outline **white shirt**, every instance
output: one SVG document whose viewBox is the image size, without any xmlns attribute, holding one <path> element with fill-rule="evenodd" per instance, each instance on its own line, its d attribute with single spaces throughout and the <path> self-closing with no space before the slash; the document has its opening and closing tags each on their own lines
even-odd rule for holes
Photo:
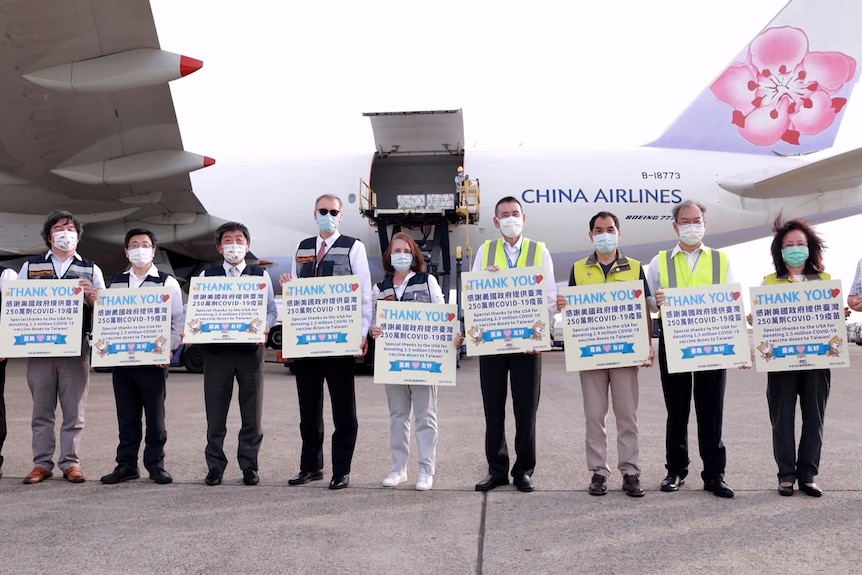
<svg viewBox="0 0 862 575">
<path fill-rule="evenodd" d="M 169 291 L 171 304 L 171 350 L 177 349 L 181 343 L 181 335 L 183 331 L 184 315 L 182 290 L 177 280 L 172 276 L 168 275 L 163 286 Z M 151 264 L 149 270 L 142 276 L 137 276 L 131 268 L 123 273 L 128 276 L 126 285 L 130 288 L 140 288 L 146 277 L 158 277 L 159 273 L 155 264 Z M 114 282 L 111 287 L 121 288 L 126 286 Z"/>
<path fill-rule="evenodd" d="M 547 246 L 543 244 L 542 249 L 541 265 L 545 279 L 545 293 L 546 301 L 552 317 L 557 311 L 556 303 L 557 291 L 557 287 L 554 272 L 553 261 Z M 503 244 L 506 256 L 510 263 L 516 263 L 521 253 L 521 247 L 524 239 L 523 235 L 512 246 L 503 238 Z M 483 271 L 484 253 L 485 243 L 483 242 L 476 253 L 471 270 L 474 272 Z M 531 262 L 527 262 L 529 266 Z"/>
<path fill-rule="evenodd" d="M 668 287 L 661 285 L 660 262 L 659 260 L 660 254 L 657 254 L 650 262 L 646 278 L 651 295 L 647 299 L 650 311 L 654 313 L 658 311 L 655 301 L 655 294 L 658 289 L 664 289 Z M 681 248 L 678 242 L 671 251 L 671 260 L 674 260 L 676 254 L 682 251 L 686 254 L 686 258 L 693 274 L 702 253 L 706 251 L 711 254 L 712 249 L 702 244 L 690 252 L 686 252 Z M 725 283 L 735 283 L 732 267 L 728 259 L 728 269 Z"/>
<path fill-rule="evenodd" d="M 52 250 L 49 250 L 45 256 L 47 259 L 49 255 L 57 278 L 62 278 L 72 263 L 74 258 L 83 262 L 83 258 L 77 252 L 62 261 Z M 101 289 L 106 287 L 103 274 L 100 268 L 94 262 L 93 267 L 93 278 L 92 283 L 94 288 Z M 18 275 L 18 279 L 28 279 L 29 261 L 24 263 Z"/>
<path fill-rule="evenodd" d="M 267 282 L 268 287 L 267 292 L 267 304 L 266 323 L 267 329 L 271 328 L 277 320 L 278 312 L 275 301 L 274 290 L 271 278 L 266 269 L 263 269 L 263 275 Z M 243 260 L 235 266 L 223 260 L 223 268 L 227 277 L 240 277 L 247 266 L 245 260 Z M 237 272 L 237 276 L 232 276 L 231 270 L 232 266 Z M 199 274 L 199 277 L 205 277 L 205 270 Z"/>
<path fill-rule="evenodd" d="M 359 276 L 361 289 L 362 336 L 365 337 L 372 326 L 373 316 L 373 305 L 371 275 L 365 246 L 358 238 L 353 244 L 348 255 L 353 274 Z M 315 254 L 319 251 L 321 245 L 325 240 L 328 251 L 341 234 L 336 230 L 332 235 L 324 240 L 319 234 L 316 238 Z M 290 274 L 294 278 L 298 278 L 296 258 L 294 257 Z M 299 249 L 298 243 L 294 253 Z"/>
<path fill-rule="evenodd" d="M 11 269 L 6 268 L 0 275 L 0 291 L 2 291 L 4 287 L 5 282 L 8 280 L 12 280 L 19 279 L 18 273 Z"/>
</svg>

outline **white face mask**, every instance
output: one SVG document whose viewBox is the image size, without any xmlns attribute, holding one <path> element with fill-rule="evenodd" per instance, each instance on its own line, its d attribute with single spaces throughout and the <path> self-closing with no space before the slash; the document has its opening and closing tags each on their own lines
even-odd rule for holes
<svg viewBox="0 0 862 575">
<path fill-rule="evenodd" d="M 154 254 L 154 248 L 143 247 L 139 248 L 128 249 L 128 260 L 136 267 L 143 267 L 152 262 Z"/>
<path fill-rule="evenodd" d="M 687 224 L 685 225 L 678 225 L 679 237 L 681 242 L 689 246 L 697 245 L 702 239 L 704 235 L 704 224 Z"/>
<path fill-rule="evenodd" d="M 593 236 L 593 242 L 597 252 L 604 254 L 609 254 L 614 252 L 618 245 L 618 236 L 614 233 L 603 233 L 601 234 L 597 234 Z"/>
<path fill-rule="evenodd" d="M 392 266 L 394 269 L 400 272 L 405 272 L 411 269 L 413 258 L 412 253 L 393 253 L 390 258 Z"/>
<path fill-rule="evenodd" d="M 243 244 L 227 244 L 222 246 L 222 250 L 225 261 L 233 265 L 237 264 L 244 260 L 247 252 L 247 246 Z"/>
<path fill-rule="evenodd" d="M 52 233 L 52 245 L 58 249 L 65 252 L 75 250 L 78 244 L 78 235 L 76 231 L 70 231 L 65 230 Z"/>
<path fill-rule="evenodd" d="M 501 232 L 506 238 L 517 238 L 521 233 L 523 229 L 523 218 L 512 216 L 499 220 Z"/>
<path fill-rule="evenodd" d="M 325 233 L 333 232 L 337 229 L 338 225 L 338 217 L 330 214 L 324 215 L 318 214 L 317 221 L 318 226 L 321 231 Z"/>
</svg>

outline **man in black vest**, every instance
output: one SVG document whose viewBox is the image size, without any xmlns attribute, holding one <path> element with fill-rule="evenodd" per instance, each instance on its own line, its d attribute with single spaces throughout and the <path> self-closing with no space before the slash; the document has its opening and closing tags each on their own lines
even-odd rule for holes
<svg viewBox="0 0 862 575">
<path fill-rule="evenodd" d="M 328 488 L 335 490 L 347 487 L 358 428 L 355 397 L 354 358 L 349 356 L 296 359 L 294 364 L 300 413 L 300 429 L 302 440 L 300 472 L 287 482 L 291 485 L 298 485 L 322 479 L 324 430 L 323 423 L 323 381 L 327 382 L 331 399 L 335 431 L 332 436 L 332 455 L 333 475 Z M 348 275 L 359 275 L 362 305 L 362 356 L 367 350 L 366 336 L 371 326 L 372 303 L 370 274 L 365 246 L 357 239 L 341 235 L 336 229 L 343 215 L 341 198 L 326 193 L 317 199 L 313 215 L 319 230 L 319 235 L 301 241 L 297 248 L 291 274 L 282 274 L 282 283 L 293 278 Z"/>
<path fill-rule="evenodd" d="M 266 344 L 226 344 L 209 344 L 205 346 L 204 391 L 207 422 L 207 445 L 205 449 L 205 457 L 209 470 L 205 480 L 206 485 L 214 486 L 221 483 L 227 460 L 223 449 L 228 411 L 232 397 L 234 376 L 236 378 L 241 419 L 237 455 L 239 465 L 243 472 L 244 485 L 255 485 L 259 484 L 258 465 L 258 455 L 263 436 L 261 424 L 263 395 L 263 368 Z M 230 277 L 249 276 L 264 277 L 268 285 L 266 333 L 278 319 L 272 283 L 267 271 L 257 265 L 246 265 L 245 257 L 250 247 L 250 233 L 246 226 L 238 222 L 226 222 L 215 231 L 216 250 L 225 258 L 222 264 L 208 268 L 201 273 L 202 277 L 226 276 Z"/>
<path fill-rule="evenodd" d="M 35 484 L 51 477 L 56 440 L 54 428 L 56 407 L 59 400 L 63 416 L 60 437 L 60 452 L 57 465 L 63 472 L 64 478 L 73 483 L 83 483 L 85 479 L 80 467 L 78 451 L 85 421 L 84 412 L 89 380 L 89 362 L 90 346 L 88 342 L 92 309 L 98 290 L 105 287 L 104 277 L 98 266 L 77 254 L 76 249 L 83 230 L 81 222 L 68 211 L 53 211 L 43 224 L 42 236 L 50 250 L 45 254 L 35 257 L 24 263 L 18 277 L 30 280 L 53 279 L 77 279 L 84 292 L 85 310 L 81 355 L 73 357 L 41 357 L 28 359 L 27 378 L 33 401 L 32 429 L 33 437 L 32 441 L 34 468 L 24 480 L 24 484 Z"/>
<path fill-rule="evenodd" d="M 130 367 L 113 367 L 112 376 L 119 431 L 119 442 L 116 458 L 117 465 L 113 472 L 100 478 L 103 484 L 113 484 L 139 478 L 138 454 L 142 440 L 142 413 L 146 413 L 146 430 L 143 463 L 153 481 L 159 484 L 172 483 L 172 477 L 164 468 L 164 446 L 166 442 L 165 413 L 166 380 L 168 373 L 168 365 L 143 365 Z M 153 262 L 157 243 L 154 235 L 149 229 L 135 228 L 126 233 L 125 240 L 125 254 L 131 265 L 128 270 L 113 277 L 110 288 L 131 288 L 164 287 L 169 290 L 171 315 L 171 350 L 175 350 L 180 344 L 184 317 L 181 288 L 176 279 L 165 272 L 159 271 Z"/>
</svg>

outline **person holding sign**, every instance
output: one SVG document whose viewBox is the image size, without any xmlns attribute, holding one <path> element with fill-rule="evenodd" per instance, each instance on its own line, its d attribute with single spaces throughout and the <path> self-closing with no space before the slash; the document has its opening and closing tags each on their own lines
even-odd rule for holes
<svg viewBox="0 0 862 575">
<path fill-rule="evenodd" d="M 437 419 L 437 385 L 414 385 L 384 384 L 390 413 L 390 445 L 392 456 L 392 470 L 382 483 L 387 487 L 394 487 L 407 480 L 406 466 L 409 455 L 410 439 L 409 435 L 411 411 L 415 414 L 415 433 L 419 456 L 419 476 L 415 489 L 423 492 L 432 488 L 435 471 L 436 451 L 438 438 Z M 390 276 L 375 285 L 372 294 L 373 300 L 405 301 L 442 304 L 446 301 L 435 277 L 425 272 L 425 261 L 419 247 L 409 234 L 400 232 L 394 234 L 382 258 L 383 268 Z M 376 324 L 371 330 L 372 337 L 377 338 L 384 332 Z M 463 343 L 463 334 L 459 332 L 454 339 L 456 349 Z"/>
<path fill-rule="evenodd" d="M 166 380 L 168 373 L 167 365 L 143 365 L 126 367 L 116 366 L 112 368 L 112 380 L 117 411 L 119 435 L 115 470 L 100 478 L 103 484 L 113 484 L 139 478 L 138 457 L 141 441 L 145 438 L 143 462 L 151 480 L 159 484 L 170 484 L 173 478 L 164 468 L 164 447 L 166 442 L 165 413 Z M 115 276 L 109 288 L 134 288 L 163 286 L 169 290 L 171 315 L 171 351 L 180 346 L 184 317 L 181 288 L 176 279 L 167 273 L 159 271 L 153 262 L 157 241 L 152 231 L 141 228 L 136 228 L 128 231 L 125 237 L 125 254 L 131 265 L 128 270 Z M 142 413 L 146 415 L 146 434 L 142 438 Z"/>
<path fill-rule="evenodd" d="M 612 397 L 617 429 L 618 468 L 623 476 L 623 489 L 628 496 L 641 497 L 645 494 L 639 480 L 637 411 L 638 401 L 638 368 L 633 366 L 608 369 L 583 370 L 579 372 L 583 398 L 586 428 L 586 452 L 588 468 L 593 473 L 588 491 L 592 495 L 600 496 L 606 494 L 610 471 L 607 461 L 607 439 L 606 424 L 609 406 L 609 390 Z M 644 285 L 646 297 L 650 295 L 641 263 L 625 256 L 618 248 L 620 234 L 618 217 L 603 210 L 591 218 L 589 236 L 595 247 L 594 254 L 574 263 L 569 280 L 569 286 L 640 280 Z M 560 311 L 568 304 L 564 295 L 557 295 L 557 307 Z M 650 344 L 650 356 L 644 367 L 651 367 L 655 349 Z M 650 319 L 647 313 L 647 329 L 649 334 Z"/>
<path fill-rule="evenodd" d="M 205 456 L 209 471 L 205 478 L 206 485 L 212 486 L 221 484 L 227 461 L 223 448 L 228 413 L 233 391 L 233 382 L 236 377 L 241 421 L 241 428 L 238 435 L 237 457 L 245 485 L 259 484 L 258 456 L 263 437 L 262 426 L 264 343 L 212 343 L 205 345 L 204 392 L 207 421 L 207 442 Z M 265 278 L 267 286 L 266 334 L 278 318 L 272 284 L 267 271 L 258 265 L 246 265 L 245 258 L 250 248 L 250 232 L 244 224 L 237 222 L 226 222 L 215 231 L 216 248 L 225 261 L 202 271 L 201 277 L 229 277 L 252 276 Z"/>
<path fill-rule="evenodd" d="M 296 376 L 302 443 L 300 472 L 288 481 L 288 485 L 300 485 L 323 478 L 323 382 L 327 382 L 332 405 L 334 432 L 332 436 L 332 456 L 333 474 L 328 488 L 335 490 L 347 488 L 358 429 L 355 394 L 354 358 L 350 356 L 303 358 L 295 360 L 292 368 Z M 365 247 L 361 241 L 338 233 L 338 225 L 343 216 L 343 203 L 337 195 L 325 194 L 317 198 L 313 215 L 319 231 L 319 235 L 302 240 L 296 250 L 291 274 L 282 274 L 282 283 L 298 278 L 349 275 L 359 275 L 362 302 L 361 355 L 365 355 L 367 348 L 366 336 L 372 323 L 371 277 Z"/>
<path fill-rule="evenodd" d="M 726 461 L 725 447 L 722 441 L 722 423 L 726 376 L 726 369 L 678 373 L 669 373 L 663 332 L 659 340 L 659 362 L 663 392 L 668 414 L 666 432 L 666 461 L 667 475 L 661 483 L 661 491 L 675 492 L 684 484 L 690 462 L 688 452 L 688 425 L 693 393 L 697 424 L 700 455 L 704 465 L 702 475 L 704 489 L 719 497 L 731 498 L 735 493 L 724 480 Z M 648 288 L 655 298 L 648 298 L 652 311 L 658 311 L 666 301 L 664 288 L 686 287 L 730 283 L 734 282 L 729 260 L 725 253 L 706 247 L 702 241 L 706 229 L 705 206 L 693 200 L 686 200 L 672 208 L 673 227 L 679 238 L 678 244 L 671 250 L 662 250 L 650 262 L 647 277 Z"/>
<path fill-rule="evenodd" d="M 52 279 L 76 279 L 83 290 L 85 302 L 81 354 L 75 357 L 30 357 L 27 364 L 27 379 L 33 400 L 32 430 L 33 436 L 32 443 L 34 468 L 24 479 L 24 484 L 35 484 L 51 477 L 56 440 L 54 428 L 56 407 L 59 400 L 63 418 L 60 434 L 60 452 L 57 465 L 63 472 L 63 477 L 73 483 L 82 483 L 86 478 L 81 470 L 78 452 L 85 421 L 84 415 L 89 379 L 89 367 L 90 345 L 88 339 L 92 318 L 92 307 L 98 290 L 105 287 L 103 273 L 95 263 L 80 256 L 76 250 L 83 228 L 81 223 L 71 212 L 58 210 L 49 214 L 43 225 L 42 236 L 49 250 L 45 255 L 35 257 L 24 263 L 17 279 L 35 280 Z"/>
<path fill-rule="evenodd" d="M 854 311 L 862 311 L 862 259 L 860 259 L 857 265 L 855 273 L 848 296 L 848 306 Z"/>
<path fill-rule="evenodd" d="M 3 357 L 0 361 L 0 479 L 3 474 L 2 467 L 4 460 L 2 454 L 2 450 L 7 434 L 6 406 L 5 403 L 5 386 L 7 359 Z M 0 266 L 0 294 L 2 294 L 4 284 L 6 280 L 12 280 L 17 279 L 18 275 L 14 270 Z"/>
<path fill-rule="evenodd" d="M 489 468 L 489 474 L 475 485 L 475 490 L 485 492 L 509 483 L 508 476 L 510 462 L 505 434 L 505 410 L 507 395 L 507 380 L 511 380 L 512 400 L 515 421 L 515 445 L 516 459 L 510 470 L 514 485 L 520 492 L 532 492 L 534 488 L 533 474 L 536 461 L 536 416 L 540 393 L 541 371 L 541 354 L 536 352 L 480 356 L 480 380 L 486 424 L 485 450 Z M 497 271 L 503 268 L 540 266 L 548 282 L 545 292 L 550 314 L 556 312 L 556 289 L 552 259 L 544 243 L 524 238 L 522 232 L 526 219 L 520 202 L 510 195 L 498 201 L 495 207 L 494 225 L 502 234 L 502 239 L 486 241 L 478 250 L 471 271 Z"/>
<path fill-rule="evenodd" d="M 808 369 L 791 371 L 767 372 L 767 396 L 772 433 L 774 458 L 778 467 L 778 493 L 783 496 L 793 496 L 795 482 L 799 481 L 799 489 L 809 496 L 821 497 L 822 491 L 813 480 L 818 473 L 822 444 L 824 416 L 831 383 L 830 369 Z M 831 279 L 823 270 L 822 259 L 823 241 L 808 224 L 798 219 L 782 222 L 780 216 L 775 220 L 771 253 L 775 271 L 764 277 L 763 286 L 794 282 L 805 282 Z M 802 416 L 802 430 L 797 454 L 795 440 L 795 424 L 797 395 Z"/>
</svg>

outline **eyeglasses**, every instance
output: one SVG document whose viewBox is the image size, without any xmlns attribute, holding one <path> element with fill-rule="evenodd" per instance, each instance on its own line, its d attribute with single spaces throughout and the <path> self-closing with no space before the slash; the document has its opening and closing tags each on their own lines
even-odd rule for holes
<svg viewBox="0 0 862 575">
<path fill-rule="evenodd" d="M 330 214 L 333 216 L 337 217 L 340 212 L 340 210 L 336 209 L 330 209 L 321 208 L 317 209 L 317 211 L 320 215 L 324 215 Z"/>
</svg>

